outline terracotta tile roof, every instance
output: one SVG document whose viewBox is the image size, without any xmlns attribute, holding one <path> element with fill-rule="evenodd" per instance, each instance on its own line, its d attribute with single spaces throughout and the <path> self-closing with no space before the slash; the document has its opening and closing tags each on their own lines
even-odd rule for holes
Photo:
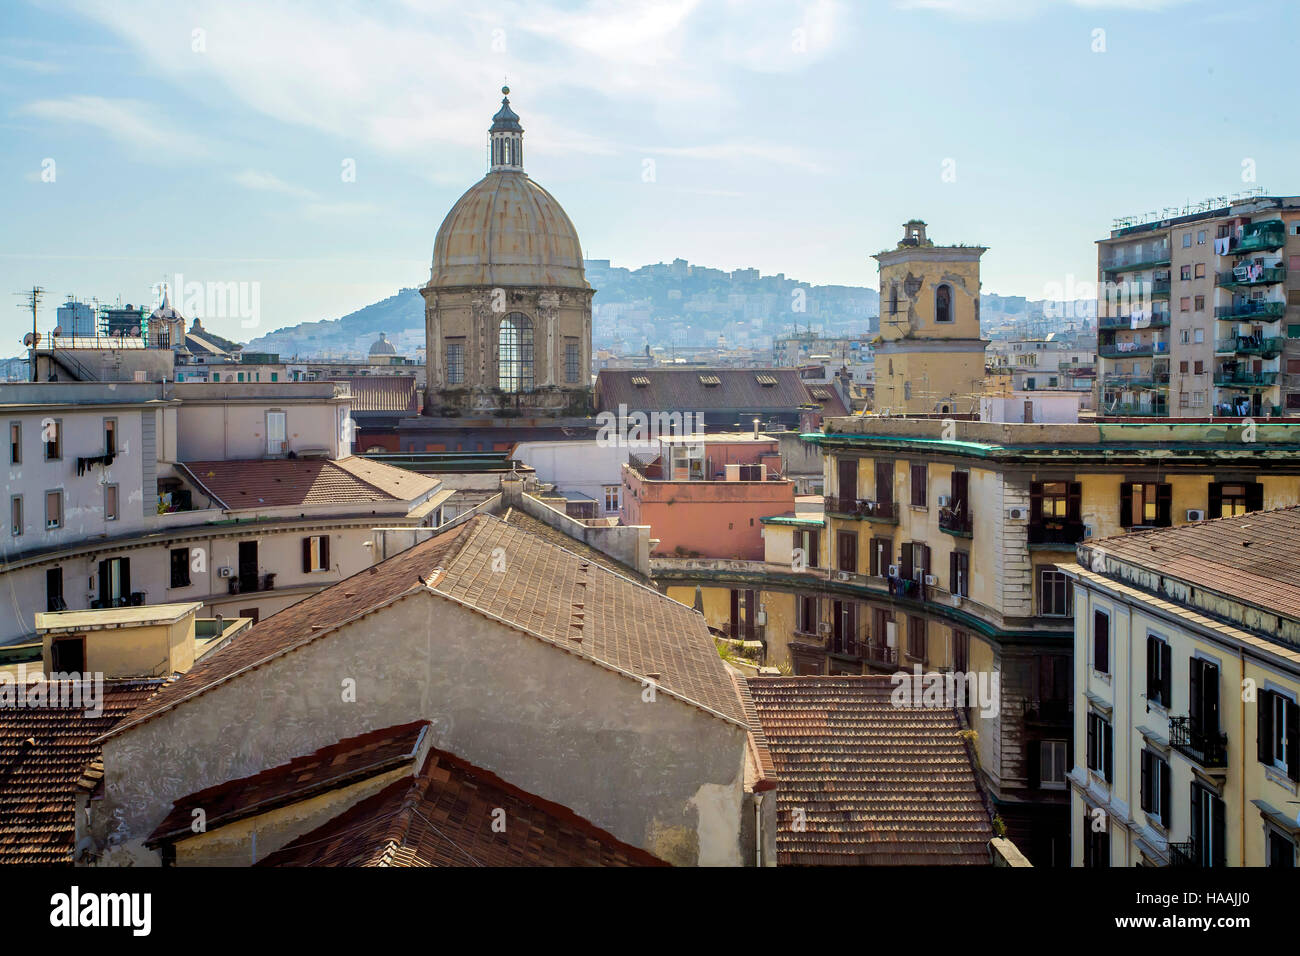
<svg viewBox="0 0 1300 956">
<path fill-rule="evenodd" d="M 962 721 L 949 709 L 892 706 L 892 678 L 883 677 L 755 677 L 747 682 L 777 770 L 778 858 L 779 865 L 989 864 L 988 844 L 994 834 L 976 773 L 961 736 Z M 804 830 L 795 830 L 795 809 L 803 810 Z"/>
<path fill-rule="evenodd" d="M 341 740 L 334 744 L 254 775 L 229 781 L 194 793 L 175 801 L 172 810 L 145 842 L 151 845 L 190 835 L 194 809 L 203 809 L 208 831 L 230 823 L 389 771 L 413 762 L 428 721 L 416 721 Z"/>
<path fill-rule="evenodd" d="M 434 592 L 552 642 L 568 651 L 655 681 L 659 687 L 744 725 L 741 702 L 702 618 L 690 608 L 522 528 L 490 515 L 477 515 L 439 535 L 274 614 L 204 658 L 113 732 L 121 731 L 251 668 L 262 664 L 432 582 Z M 493 571 L 498 547 L 507 573 Z"/>
<path fill-rule="evenodd" d="M 1294 618 L 1300 618 L 1300 507 L 1292 507 L 1194 523 L 1176 527 L 1140 531 L 1084 542 L 1090 552 L 1100 551 L 1126 562 L 1132 563 Z"/>
<path fill-rule="evenodd" d="M 598 410 L 617 410 L 621 403 L 634 410 L 665 410 L 771 412 L 796 413 L 800 404 L 819 404 L 825 416 L 844 416 L 849 411 L 833 388 L 826 399 L 816 398 L 795 368 L 744 369 L 655 368 L 651 369 L 601 369 L 598 374 L 596 388 Z M 644 386 L 635 385 L 634 378 L 646 381 Z M 704 384 L 716 379 L 716 384 Z"/>
<path fill-rule="evenodd" d="M 507 507 L 500 516 L 506 523 L 527 531 L 555 545 L 566 549 L 611 571 L 641 583 L 648 583 L 648 579 L 637 571 L 579 540 L 572 538 L 555 528 L 521 510 Z"/>
<path fill-rule="evenodd" d="M 384 412 L 398 412 L 412 415 L 419 414 L 416 377 L 401 375 L 376 375 L 372 376 L 355 376 L 335 379 L 349 383 L 352 400 L 351 406 L 353 413 Z"/>
<path fill-rule="evenodd" d="M 88 717 L 84 706 L 0 707 L 0 864 L 21 863 L 55 864 L 72 862 L 75 826 L 75 795 L 79 782 L 90 791 L 102 777 L 102 770 L 95 770 L 102 750 L 95 740 L 153 695 L 165 678 L 104 682 L 102 715 Z M 59 682 L 60 687 L 71 690 L 71 682 Z M 65 695 L 60 699 L 69 703 L 75 698 Z"/>
<path fill-rule="evenodd" d="M 642 850 L 625 843 L 566 808 L 514 787 L 492 774 L 450 754 L 432 749 L 418 777 L 399 780 L 372 797 L 362 801 L 327 823 L 262 859 L 259 866 L 662 866 L 667 864 Z M 505 832 L 494 831 L 494 819 L 504 819 Z"/>
<path fill-rule="evenodd" d="M 239 460 L 186 462 L 180 465 L 205 489 L 231 510 L 305 505 L 354 504 L 361 506 L 371 503 L 413 499 L 437 487 L 436 479 L 378 462 L 350 457 L 334 461 L 314 459 Z"/>
</svg>

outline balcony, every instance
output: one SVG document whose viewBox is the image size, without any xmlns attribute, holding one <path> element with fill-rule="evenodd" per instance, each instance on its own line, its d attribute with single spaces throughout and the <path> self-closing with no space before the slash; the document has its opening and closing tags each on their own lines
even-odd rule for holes
<svg viewBox="0 0 1300 956">
<path fill-rule="evenodd" d="M 896 648 L 892 648 L 885 645 L 873 642 L 869 642 L 860 647 L 863 656 L 869 665 L 881 667 L 898 667 L 898 652 Z"/>
<path fill-rule="evenodd" d="M 1278 372 L 1274 371 L 1247 371 L 1219 369 L 1215 372 L 1214 385 L 1224 387 L 1252 388 L 1256 387 L 1265 388 L 1274 386 L 1277 380 Z"/>
<path fill-rule="evenodd" d="M 1024 718 L 1027 722 L 1043 724 L 1060 724 L 1069 723 L 1071 716 L 1071 702 L 1067 699 L 1029 699 L 1026 703 Z"/>
<path fill-rule="evenodd" d="M 253 592 L 274 590 L 276 572 L 269 572 L 258 576 L 246 575 L 229 578 L 228 586 L 230 595 Z"/>
<path fill-rule="evenodd" d="M 1170 745 L 1176 750 L 1193 760 L 1203 768 L 1210 770 L 1227 770 L 1227 735 L 1223 733 L 1206 733 L 1189 716 L 1170 717 Z"/>
<path fill-rule="evenodd" d="M 939 527 L 941 531 L 957 536 L 972 538 L 973 530 L 973 521 L 971 513 L 964 505 L 953 508 L 941 508 L 939 512 Z"/>
<path fill-rule="evenodd" d="M 1169 346 L 1167 342 L 1162 341 L 1158 342 L 1138 342 L 1134 343 L 1126 342 L 1099 346 L 1097 354 L 1108 358 L 1131 357 L 1146 357 L 1169 354 Z"/>
<path fill-rule="evenodd" d="M 1119 316 L 1106 316 L 1099 318 L 1099 330 L 1130 329 L 1134 328 L 1132 315 L 1121 315 Z M 1150 316 L 1139 320 L 1139 328 L 1155 328 L 1168 327 L 1170 323 L 1170 313 L 1161 311 L 1154 313 Z"/>
<path fill-rule="evenodd" d="M 1219 340 L 1216 345 L 1216 352 L 1220 354 L 1247 354 L 1270 358 L 1279 355 L 1282 351 L 1286 340 L 1281 337 L 1235 336 L 1230 338 Z"/>
<path fill-rule="evenodd" d="M 892 501 L 877 501 L 847 497 L 834 497 L 827 501 L 827 510 L 835 515 L 890 524 L 898 524 L 898 505 Z"/>
<path fill-rule="evenodd" d="M 1222 320 L 1243 319 L 1258 321 L 1271 321 L 1282 318 L 1285 314 L 1286 306 L 1285 302 L 1267 301 L 1248 301 L 1215 308 L 1215 317 Z"/>
<path fill-rule="evenodd" d="M 1170 379 L 1170 375 L 1167 369 L 1161 369 L 1148 372 L 1140 372 L 1123 374 L 1119 373 L 1113 373 L 1105 375 L 1102 382 L 1104 388 L 1125 389 L 1150 388 L 1158 388 L 1168 386 Z"/>
<path fill-rule="evenodd" d="M 1115 273 L 1143 270 L 1168 265 L 1171 261 L 1168 248 L 1151 249 L 1135 251 L 1127 255 L 1117 255 L 1106 261 L 1102 261 L 1102 272 Z"/>
<path fill-rule="evenodd" d="M 1107 404 L 1103 402 L 1097 413 L 1104 416 L 1119 417 L 1169 417 L 1170 412 L 1167 407 L 1148 405 L 1137 403 L 1121 403 Z"/>
<path fill-rule="evenodd" d="M 1200 859 L 1194 840 L 1181 843 L 1171 843 L 1167 844 L 1169 859 L 1169 866 L 1178 868 L 1201 867 Z"/>
<path fill-rule="evenodd" d="M 1052 521 L 1028 525 L 1028 542 L 1030 546 L 1071 548 L 1085 538 L 1085 527 L 1082 522 Z"/>
<path fill-rule="evenodd" d="M 1233 270 L 1216 273 L 1216 285 L 1227 288 L 1252 287 L 1281 282 L 1286 278 L 1286 268 L 1281 266 L 1252 268 L 1247 266 L 1237 266 Z"/>
<path fill-rule="evenodd" d="M 1285 224 L 1280 220 L 1271 220 L 1261 223 L 1252 224 L 1244 228 L 1242 237 L 1233 241 L 1228 252 L 1231 256 L 1279 249 L 1286 244 Z"/>
</svg>

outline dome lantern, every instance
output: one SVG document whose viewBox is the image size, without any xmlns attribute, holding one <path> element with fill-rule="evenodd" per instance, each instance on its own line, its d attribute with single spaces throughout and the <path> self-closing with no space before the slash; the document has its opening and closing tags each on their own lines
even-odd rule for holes
<svg viewBox="0 0 1300 956">
<path fill-rule="evenodd" d="M 490 138 L 490 172 L 508 171 L 522 172 L 522 135 L 524 131 L 519 122 L 519 117 L 510 107 L 508 98 L 509 86 L 502 86 L 503 99 L 501 109 L 494 115 L 492 125 L 489 130 Z"/>
</svg>

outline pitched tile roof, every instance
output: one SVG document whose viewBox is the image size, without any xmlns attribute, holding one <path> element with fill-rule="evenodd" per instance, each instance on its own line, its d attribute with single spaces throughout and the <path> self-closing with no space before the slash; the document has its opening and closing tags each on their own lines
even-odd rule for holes
<svg viewBox="0 0 1300 956">
<path fill-rule="evenodd" d="M 477 515 L 439 535 L 274 614 L 204 658 L 114 731 L 122 730 L 318 637 L 403 595 L 432 586 L 434 593 L 538 636 L 570 652 L 654 681 L 662 689 L 746 726 L 743 708 L 702 617 L 686 606 L 518 526 L 489 515 Z M 504 558 L 507 573 L 499 573 L 499 556 Z"/>
<path fill-rule="evenodd" d="M 501 517 L 506 523 L 520 528 L 591 561 L 615 573 L 620 574 L 642 583 L 646 583 L 648 579 L 633 568 L 622 563 L 579 540 L 572 538 L 555 528 L 517 508 L 506 508 Z"/>
<path fill-rule="evenodd" d="M 335 379 L 349 383 L 352 400 L 351 406 L 353 413 L 398 412 L 412 415 L 419 414 L 416 377 L 404 375 L 376 375 L 372 376 L 355 376 Z"/>
<path fill-rule="evenodd" d="M 1126 562 L 1153 569 L 1186 582 L 1231 595 L 1235 599 L 1264 607 L 1288 617 L 1300 618 L 1300 507 L 1291 507 L 1199 522 L 1176 527 L 1140 531 L 1084 542 L 1088 552 L 1099 551 Z"/>
<path fill-rule="evenodd" d="M 387 772 L 413 761 L 429 721 L 417 721 L 344 739 L 309 754 L 251 776 L 236 779 L 193 793 L 174 802 L 172 810 L 145 842 L 150 845 L 190 835 L 194 809 L 203 809 L 208 831 L 249 816 L 258 814 Z"/>
<path fill-rule="evenodd" d="M 100 758 L 101 748 L 95 740 L 144 702 L 163 684 L 164 678 L 104 682 L 102 715 L 87 715 L 84 696 L 81 706 L 54 706 L 32 707 L 0 706 L 0 864 L 21 863 L 51 864 L 72 862 L 75 827 L 75 794 L 78 783 L 89 770 L 85 785 L 91 789 L 99 778 L 89 766 Z M 71 704 L 72 682 L 61 681 L 56 684 L 64 689 L 58 700 Z"/>
<path fill-rule="evenodd" d="M 596 388 L 598 409 L 616 411 L 621 403 L 630 409 L 663 410 L 774 412 L 795 412 L 801 404 L 819 404 L 826 416 L 843 416 L 849 412 L 836 392 L 831 388 L 829 398 L 817 399 L 795 368 L 745 369 L 656 368 L 652 369 L 601 369 L 598 374 Z M 639 387 L 633 379 L 644 380 L 647 384 Z M 704 384 L 715 379 L 717 384 Z"/>
<path fill-rule="evenodd" d="M 431 750 L 418 777 L 401 779 L 258 862 L 260 866 L 662 866 L 667 864 L 646 852 L 625 843 L 566 808 L 519 789 L 488 772 L 444 751 Z M 505 831 L 493 827 L 496 820 L 504 821 Z"/>
<path fill-rule="evenodd" d="M 303 459 L 200 461 L 180 464 L 197 483 L 230 510 L 272 507 L 338 504 L 366 505 L 371 503 L 411 500 L 438 487 L 437 479 L 383 463 L 355 457 L 337 460 Z"/>
<path fill-rule="evenodd" d="M 890 699 L 893 688 L 891 677 L 865 677 L 754 677 L 747 682 L 777 771 L 778 859 L 779 865 L 989 864 L 988 844 L 993 835 L 990 817 L 965 741 L 958 735 L 963 725 L 952 709 L 894 706 Z M 803 811 L 803 830 L 797 829 L 795 809 Z"/>
</svg>

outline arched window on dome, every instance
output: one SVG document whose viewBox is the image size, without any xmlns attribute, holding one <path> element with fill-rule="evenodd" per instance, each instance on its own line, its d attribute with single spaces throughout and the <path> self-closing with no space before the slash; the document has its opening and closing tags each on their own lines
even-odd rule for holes
<svg viewBox="0 0 1300 956">
<path fill-rule="evenodd" d="M 529 391 L 534 387 L 534 344 L 533 323 L 526 315 L 513 311 L 503 319 L 500 326 L 498 340 L 498 365 L 499 387 L 505 392 L 511 393 Z"/>
<path fill-rule="evenodd" d="M 952 297 L 952 291 L 950 285 L 942 284 L 937 287 L 935 294 L 935 322 L 940 323 L 949 323 L 953 322 Z"/>
</svg>

